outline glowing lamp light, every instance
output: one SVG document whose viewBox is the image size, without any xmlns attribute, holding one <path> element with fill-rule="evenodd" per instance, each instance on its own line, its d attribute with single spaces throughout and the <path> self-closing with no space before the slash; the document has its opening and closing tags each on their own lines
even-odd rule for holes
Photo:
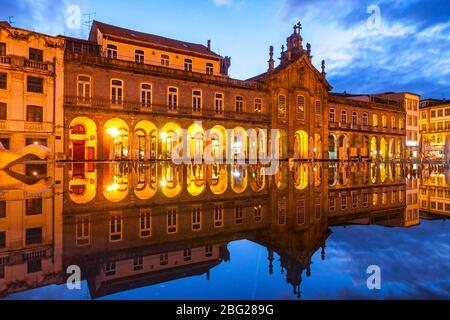
<svg viewBox="0 0 450 320">
<path fill-rule="evenodd" d="M 110 136 L 115 137 L 119 136 L 120 133 L 118 129 L 116 128 L 112 127 L 107 129 L 107 134 L 112 135 Z"/>
<path fill-rule="evenodd" d="M 163 139 L 167 139 L 168 137 L 167 133 L 163 132 L 162 132 L 160 136 L 162 140 Z"/>
<path fill-rule="evenodd" d="M 115 191 L 119 189 L 119 185 L 117 183 L 113 183 L 113 184 L 107 187 L 106 190 L 109 192 Z"/>
<path fill-rule="evenodd" d="M 234 171 L 233 175 L 235 176 L 233 177 L 239 178 L 241 175 L 239 171 Z"/>
<path fill-rule="evenodd" d="M 33 143 L 34 145 L 38 145 L 40 143 L 38 141 L 34 141 Z"/>
<path fill-rule="evenodd" d="M 33 174 L 33 176 L 37 176 L 39 174 L 35 171 L 31 174 Z"/>
<path fill-rule="evenodd" d="M 166 180 L 162 180 L 161 182 L 161 186 L 164 187 L 168 186 L 167 185 L 167 181 Z"/>
</svg>

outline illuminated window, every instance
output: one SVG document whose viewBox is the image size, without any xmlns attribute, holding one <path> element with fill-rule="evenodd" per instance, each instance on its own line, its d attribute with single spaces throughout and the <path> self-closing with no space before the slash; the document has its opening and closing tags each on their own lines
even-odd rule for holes
<svg viewBox="0 0 450 320">
<path fill-rule="evenodd" d="M 262 111 L 262 99 L 258 98 L 257 97 L 254 101 L 254 111 L 257 113 L 261 113 Z"/>
<path fill-rule="evenodd" d="M 168 109 L 171 111 L 176 111 L 178 107 L 178 89 L 174 87 L 169 87 L 168 90 Z"/>
<path fill-rule="evenodd" d="M 161 55 L 161 65 L 164 66 L 168 67 L 170 63 L 170 57 L 167 55 Z"/>
<path fill-rule="evenodd" d="M 391 119 L 391 126 L 392 128 L 396 128 L 396 120 L 395 116 L 392 116 Z"/>
<path fill-rule="evenodd" d="M 194 90 L 192 94 L 192 103 L 193 111 L 196 112 L 200 112 L 202 108 L 202 92 L 199 90 Z"/>
<path fill-rule="evenodd" d="M 375 113 L 372 118 L 372 124 L 374 127 L 378 127 L 378 117 Z"/>
<path fill-rule="evenodd" d="M 237 113 L 242 113 L 243 111 L 243 106 L 244 102 L 243 101 L 243 97 L 241 96 L 236 96 L 235 101 L 235 109 Z"/>
<path fill-rule="evenodd" d="M 215 96 L 215 110 L 216 114 L 221 114 L 223 113 L 224 101 L 224 95 L 220 93 L 216 93 Z"/>
<path fill-rule="evenodd" d="M 112 104 L 114 104 L 118 105 L 123 103 L 123 81 L 119 80 L 111 80 L 111 100 Z"/>
<path fill-rule="evenodd" d="M 193 68 L 193 61 L 190 59 L 185 59 L 184 62 L 184 67 L 185 71 L 187 71 L 192 72 Z"/>
<path fill-rule="evenodd" d="M 135 62 L 138 63 L 144 63 L 145 61 L 145 55 L 144 51 L 140 50 L 135 50 Z"/>
<path fill-rule="evenodd" d="M 262 206 L 260 205 L 255 207 L 254 208 L 254 220 L 255 222 L 259 222 L 262 221 Z"/>
<path fill-rule="evenodd" d="M 117 59 L 118 55 L 118 50 L 116 45 L 108 44 L 107 47 L 107 57 L 111 59 Z"/>
<path fill-rule="evenodd" d="M 206 74 L 209 75 L 213 75 L 214 73 L 214 67 L 212 63 L 207 63 L 206 66 Z"/>
<path fill-rule="evenodd" d="M 382 126 L 383 128 L 387 128 L 387 118 L 384 114 L 382 117 Z"/>
<path fill-rule="evenodd" d="M 342 210 L 346 210 L 347 208 L 347 197 L 346 195 L 342 195 L 341 200 L 341 208 Z"/>
<path fill-rule="evenodd" d="M 373 200 L 372 198 L 373 202 L 372 204 L 375 208 L 378 204 L 378 193 L 373 193 Z"/>
<path fill-rule="evenodd" d="M 152 104 L 152 85 L 146 83 L 141 85 L 141 106 L 144 108 L 151 108 Z"/>
</svg>

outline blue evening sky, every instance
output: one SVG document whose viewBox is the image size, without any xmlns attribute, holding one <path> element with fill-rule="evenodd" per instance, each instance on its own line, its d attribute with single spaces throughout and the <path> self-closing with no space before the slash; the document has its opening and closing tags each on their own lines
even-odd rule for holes
<svg viewBox="0 0 450 320">
<path fill-rule="evenodd" d="M 446 0 L 221 0 L 170 0 L 166 1 L 120 0 L 3 0 L 0 19 L 7 20 L 13 15 L 14 25 L 54 35 L 63 34 L 72 36 L 87 37 L 88 29 L 74 30 L 67 27 L 67 8 L 71 5 L 78 5 L 83 13 L 96 13 L 96 19 L 103 22 L 191 42 L 205 43 L 211 38 L 215 52 L 232 57 L 231 77 L 245 79 L 263 72 L 267 69 L 268 47 L 274 45 L 278 57 L 281 46 L 292 31 L 293 23 L 302 20 L 304 41 L 312 44 L 315 65 L 319 68 L 321 59 L 326 59 L 328 78 L 336 92 L 371 93 L 390 91 L 410 91 L 422 94 L 424 98 L 450 98 L 450 2 Z M 379 7 L 380 19 L 372 20 L 374 4 Z"/>
</svg>

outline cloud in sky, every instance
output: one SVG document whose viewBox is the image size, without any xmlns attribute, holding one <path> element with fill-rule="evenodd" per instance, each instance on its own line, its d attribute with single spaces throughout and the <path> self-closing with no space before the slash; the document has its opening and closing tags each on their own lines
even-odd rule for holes
<svg viewBox="0 0 450 320">
<path fill-rule="evenodd" d="M 374 1 L 338 0 L 333 2 L 323 0 L 305 1 L 285 0 L 285 15 L 287 19 L 301 19 L 304 24 L 306 37 L 313 43 L 313 52 L 316 56 L 327 60 L 329 79 L 336 91 L 359 92 L 409 91 L 421 93 L 423 97 L 450 98 L 450 3 L 444 0 L 418 1 L 383 0 L 378 2 L 381 21 L 379 28 L 374 29 L 368 28 L 367 21 L 372 13 L 367 10 Z"/>
</svg>

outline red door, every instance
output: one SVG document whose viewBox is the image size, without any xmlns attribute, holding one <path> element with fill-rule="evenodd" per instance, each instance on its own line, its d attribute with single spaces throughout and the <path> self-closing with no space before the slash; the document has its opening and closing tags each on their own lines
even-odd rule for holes
<svg viewBox="0 0 450 320">
<path fill-rule="evenodd" d="M 85 141 L 73 141 L 73 160 L 76 161 L 85 161 Z M 84 163 L 80 163 L 82 164 L 74 164 L 73 167 L 73 176 L 84 178 Z"/>
</svg>

